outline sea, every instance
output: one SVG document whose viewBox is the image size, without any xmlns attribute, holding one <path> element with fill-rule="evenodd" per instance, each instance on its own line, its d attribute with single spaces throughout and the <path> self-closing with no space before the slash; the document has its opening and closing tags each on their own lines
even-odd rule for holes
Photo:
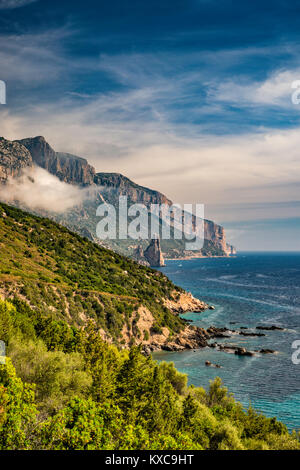
<svg viewBox="0 0 300 470">
<path fill-rule="evenodd" d="M 202 349 L 177 352 L 154 352 L 154 358 L 159 361 L 172 361 L 179 371 L 187 374 L 190 383 L 207 389 L 211 380 L 218 376 L 222 379 L 224 384 L 237 400 L 246 407 L 250 406 L 270 417 L 275 416 L 291 430 L 300 430 L 300 364 L 293 363 L 292 356 L 296 351 L 292 346 L 295 341 L 300 340 L 300 253 L 253 253 L 241 252 L 237 256 L 228 258 L 208 258 L 185 260 L 166 260 L 166 267 L 161 269 L 172 281 L 215 308 L 201 313 L 187 313 L 181 316 L 192 321 L 194 325 L 206 328 L 210 326 L 225 327 L 238 331 L 246 327 L 248 332 L 256 332 L 256 326 L 270 326 L 275 325 L 285 329 L 281 331 L 259 331 L 267 335 L 263 337 L 245 337 L 235 334 L 230 338 L 213 340 L 218 342 L 242 346 L 250 350 L 267 349 L 275 350 L 276 354 L 258 354 L 252 357 L 239 356 L 207 347 Z M 221 369 L 205 365 L 206 361 L 220 365 Z"/>
</svg>

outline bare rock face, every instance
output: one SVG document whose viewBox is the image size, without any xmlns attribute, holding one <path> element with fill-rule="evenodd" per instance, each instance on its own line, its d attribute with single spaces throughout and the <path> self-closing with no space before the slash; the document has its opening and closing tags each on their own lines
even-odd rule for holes
<svg viewBox="0 0 300 470">
<path fill-rule="evenodd" d="M 97 173 L 95 176 L 94 181 L 97 185 L 106 188 L 113 192 L 113 191 L 117 192 L 117 195 L 127 195 L 129 199 L 132 203 L 141 203 L 147 206 L 151 204 L 166 204 L 171 205 L 172 203 L 166 196 L 159 192 L 139 185 L 135 183 L 128 178 L 121 174 L 117 173 Z"/>
<path fill-rule="evenodd" d="M 182 351 L 188 349 L 196 349 L 208 346 L 208 342 L 209 336 L 204 329 L 194 326 L 188 326 L 178 334 L 171 340 L 167 338 L 158 342 L 157 343 L 153 337 L 150 344 L 144 344 L 143 349 L 144 355 L 150 355 L 152 351 L 164 350 L 165 351 Z"/>
<path fill-rule="evenodd" d="M 28 149 L 31 155 L 34 162 L 39 166 L 47 170 L 53 174 L 51 165 L 55 159 L 55 152 L 42 136 L 32 138 L 28 138 L 17 141 Z"/>
<path fill-rule="evenodd" d="M 148 247 L 144 252 L 144 255 L 145 259 L 149 262 L 150 266 L 155 267 L 160 267 L 165 265 L 160 245 L 160 240 L 157 238 L 153 239 L 152 239 Z"/>
<path fill-rule="evenodd" d="M 21 176 L 23 169 L 33 166 L 32 158 L 30 152 L 24 146 L 17 142 L 13 142 L 0 137 L 0 183 L 5 183 L 9 177 L 17 177 Z"/>
<path fill-rule="evenodd" d="M 82 186 L 90 186 L 94 181 L 95 170 L 85 159 L 66 153 L 55 152 L 42 136 L 40 136 L 33 138 L 29 138 L 18 141 L 28 149 L 34 162 L 39 166 L 45 169 L 50 173 L 58 177 L 62 181 L 72 184 L 76 184 Z"/>
<path fill-rule="evenodd" d="M 196 298 L 190 293 L 186 292 L 183 292 L 179 295 L 177 295 L 177 298 L 170 299 L 166 299 L 165 304 L 167 308 L 176 314 L 190 312 L 202 312 L 210 307 L 204 302 Z"/>
<path fill-rule="evenodd" d="M 225 234 L 225 231 L 223 227 L 214 223 L 214 222 L 207 220 L 205 220 L 204 225 L 204 229 L 205 239 L 211 240 L 219 249 L 225 253 L 227 252 L 227 246 Z"/>
</svg>

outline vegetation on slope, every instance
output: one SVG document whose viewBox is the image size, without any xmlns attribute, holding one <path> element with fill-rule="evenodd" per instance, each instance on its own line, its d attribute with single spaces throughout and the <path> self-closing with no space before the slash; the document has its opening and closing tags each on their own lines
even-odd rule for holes
<svg viewBox="0 0 300 470">
<path fill-rule="evenodd" d="M 84 330 L 69 327 L 65 322 L 42 318 L 23 301 L 10 302 L 0 301 L 0 326 L 1 336 L 6 343 L 8 356 L 5 364 L 0 365 L 0 449 L 189 449 L 240 449 L 300 449 L 299 441 L 295 433 L 291 436 L 283 424 L 274 419 L 267 418 L 250 409 L 246 411 L 229 395 L 219 379 L 212 382 L 207 392 L 202 388 L 188 387 L 186 376 L 177 372 L 171 363 L 158 364 L 149 357 L 144 357 L 137 347 L 121 351 L 103 341 L 92 323 Z"/>
<path fill-rule="evenodd" d="M 137 310 L 141 304 L 148 307 L 154 317 L 157 328 L 168 327 L 171 334 L 178 332 L 184 327 L 184 323 L 164 306 L 164 299 L 172 296 L 175 290 L 179 291 L 166 276 L 161 273 L 140 265 L 130 260 L 80 237 L 58 224 L 47 219 L 41 218 L 7 205 L 0 203 L 0 290 L 8 297 L 18 295 L 25 299 L 37 310 L 54 318 L 67 319 L 71 325 L 84 325 L 90 318 L 111 337 L 116 341 L 120 340 L 123 326 L 132 328 L 137 321 Z M 132 338 L 139 337 L 144 333 L 135 329 Z"/>
<path fill-rule="evenodd" d="M 165 363 L 158 364 L 149 357 L 144 357 L 135 345 L 128 351 L 103 341 L 99 331 L 100 325 L 117 340 L 123 324 L 130 319 L 139 304 L 147 305 L 155 316 L 158 325 L 168 325 L 171 331 L 180 330 L 181 321 L 164 307 L 163 299 L 172 295 L 175 286 L 164 276 L 84 240 L 49 220 L 36 217 L 5 205 L 0 205 L 0 288 L 9 300 L 0 300 L 0 340 L 5 341 L 7 357 L 4 364 L 0 364 L 0 449 L 223 449 L 300 449 L 299 436 L 289 434 L 287 428 L 275 419 L 269 419 L 250 409 L 246 411 L 229 395 L 219 379 L 214 380 L 207 392 L 202 388 L 187 386 L 187 377 L 177 372 L 173 365 Z M 81 316 L 83 311 L 86 317 L 83 322 Z"/>
</svg>

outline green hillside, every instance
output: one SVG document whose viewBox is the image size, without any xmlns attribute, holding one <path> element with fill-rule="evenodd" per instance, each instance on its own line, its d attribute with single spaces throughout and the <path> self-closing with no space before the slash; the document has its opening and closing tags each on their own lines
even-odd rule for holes
<svg viewBox="0 0 300 470">
<path fill-rule="evenodd" d="M 132 333 L 132 341 L 142 337 L 143 333 L 134 326 L 138 320 L 138 309 L 141 304 L 150 310 L 155 320 L 157 330 L 167 326 L 171 334 L 179 331 L 184 327 L 184 323 L 164 306 L 164 300 L 181 291 L 161 273 L 140 265 L 128 259 L 78 236 L 62 226 L 47 219 L 41 218 L 4 204 L 0 204 L 0 292 L 7 298 L 19 297 L 26 300 L 36 310 L 55 319 L 67 320 L 70 325 L 79 326 L 86 324 L 90 318 L 115 341 L 122 341 L 121 332 L 125 324 Z"/>
<path fill-rule="evenodd" d="M 117 449 L 216 450 L 237 449 L 300 449 L 299 436 L 289 433 L 284 424 L 256 413 L 253 409 L 245 410 L 227 391 L 217 378 L 207 390 L 187 385 L 187 378 L 168 363 L 157 364 L 153 359 L 142 354 L 139 346 L 131 345 L 129 350 L 120 348 L 122 327 L 128 323 L 132 332 L 132 343 L 139 337 L 137 313 L 140 304 L 153 312 L 156 330 L 164 326 L 174 333 L 183 327 L 181 320 L 164 307 L 164 299 L 181 292 L 163 275 L 83 239 L 51 221 L 30 215 L 17 209 L 0 204 L 0 296 L 10 300 L 0 300 L 0 339 L 6 345 L 6 357 L 0 357 L 0 450 L 17 449 L 86 450 Z M 101 337 L 101 329 L 105 329 L 116 345 L 110 344 Z"/>
</svg>

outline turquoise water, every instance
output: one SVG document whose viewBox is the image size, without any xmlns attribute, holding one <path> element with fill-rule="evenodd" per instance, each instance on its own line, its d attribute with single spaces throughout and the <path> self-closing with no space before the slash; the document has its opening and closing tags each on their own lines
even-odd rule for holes
<svg viewBox="0 0 300 470">
<path fill-rule="evenodd" d="M 215 310 L 208 310 L 203 313 L 188 313 L 183 316 L 193 320 L 194 324 L 205 327 L 212 325 L 226 327 L 239 330 L 241 326 L 246 327 L 253 331 L 257 325 L 277 325 L 285 328 L 285 331 L 263 331 L 266 337 L 244 337 L 235 335 L 228 339 L 219 339 L 215 341 L 242 345 L 249 349 L 269 348 L 278 351 L 275 355 L 264 355 L 252 357 L 242 357 L 209 348 L 179 352 L 161 352 L 154 355 L 155 359 L 172 361 L 180 371 L 188 374 L 190 383 L 207 387 L 210 381 L 217 376 L 221 377 L 224 383 L 237 399 L 247 406 L 251 403 L 253 407 L 269 416 L 276 416 L 291 429 L 300 429 L 300 365 L 293 364 L 291 358 L 293 341 L 300 340 L 300 253 L 242 253 L 233 258 L 218 258 L 178 261 L 167 261 L 166 267 L 161 269 L 174 283 L 181 286 L 203 300 L 215 306 Z M 221 365 L 221 369 L 205 366 L 205 360 Z"/>
</svg>

